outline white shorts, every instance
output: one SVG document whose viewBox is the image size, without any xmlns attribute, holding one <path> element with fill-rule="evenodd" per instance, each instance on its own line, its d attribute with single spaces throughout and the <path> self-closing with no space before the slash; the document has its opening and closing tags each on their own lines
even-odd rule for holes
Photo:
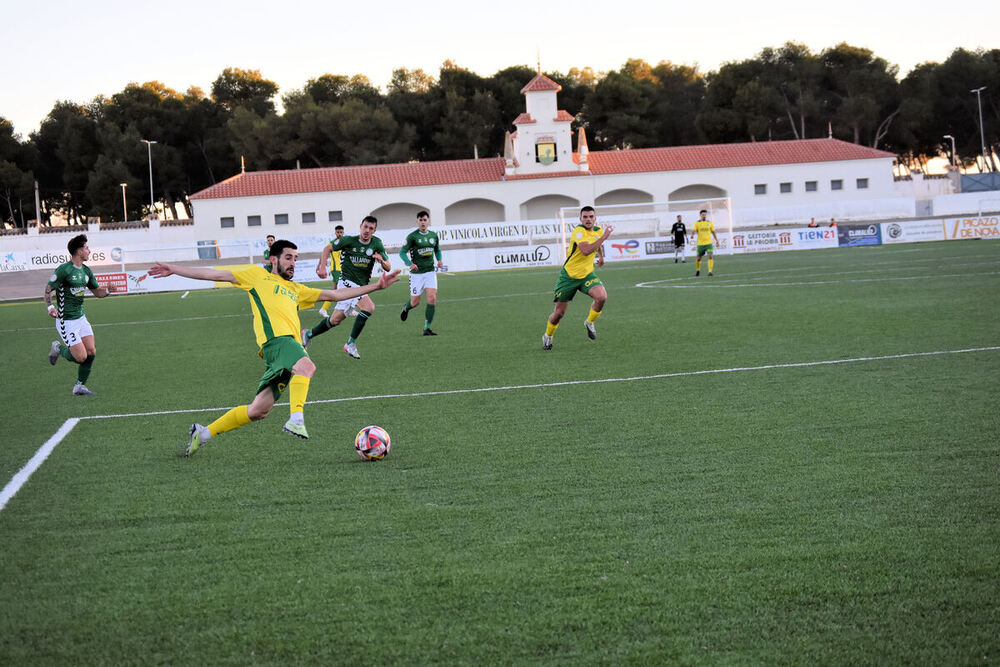
<svg viewBox="0 0 1000 667">
<path fill-rule="evenodd" d="M 437 279 L 436 272 L 433 271 L 425 273 L 413 273 L 409 274 L 410 292 L 410 296 L 418 296 L 427 289 L 437 289 Z"/>
<path fill-rule="evenodd" d="M 346 313 L 356 306 L 356 305 L 362 297 L 357 297 L 337 302 L 333 310 L 340 310 Z M 353 282 L 341 279 L 337 282 L 337 289 L 353 288 L 361 286 Z"/>
<path fill-rule="evenodd" d="M 69 347 L 82 343 L 82 339 L 87 336 L 93 336 L 93 330 L 85 315 L 79 318 L 67 320 L 60 319 L 56 319 L 56 329 L 63 343 Z"/>
</svg>

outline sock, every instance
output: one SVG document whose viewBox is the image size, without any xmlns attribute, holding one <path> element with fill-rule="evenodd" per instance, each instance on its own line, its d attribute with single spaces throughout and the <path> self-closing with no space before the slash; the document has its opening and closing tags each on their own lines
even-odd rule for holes
<svg viewBox="0 0 1000 667">
<path fill-rule="evenodd" d="M 713 272 L 714 263 L 714 259 L 709 259 L 708 262 L 708 270 L 710 273 Z"/>
<path fill-rule="evenodd" d="M 326 331 L 330 330 L 333 326 L 328 318 L 324 318 L 310 330 L 310 337 L 314 337 L 326 332 Z"/>
<path fill-rule="evenodd" d="M 414 308 L 414 307 L 409 300 L 404 304 L 404 306 L 403 311 L 408 311 Z"/>
<path fill-rule="evenodd" d="M 324 310 L 328 310 L 332 304 L 332 302 L 330 301 L 326 301 L 321 304 L 320 309 Z"/>
<path fill-rule="evenodd" d="M 290 413 L 294 416 L 297 412 L 301 416 L 305 405 L 309 387 L 310 378 L 300 375 L 293 375 L 289 382 L 288 386 L 290 405 Z"/>
<path fill-rule="evenodd" d="M 435 313 L 435 305 L 427 304 L 425 311 L 425 320 L 424 329 L 429 329 Z"/>
<path fill-rule="evenodd" d="M 95 355 L 88 355 L 84 362 L 81 363 L 78 369 L 78 383 L 85 384 L 90 374 L 95 357 Z"/>
<path fill-rule="evenodd" d="M 242 405 L 231 409 L 221 417 L 209 424 L 206 430 L 210 437 L 239 428 L 252 422 L 248 414 L 248 405 Z"/>
<path fill-rule="evenodd" d="M 701 263 L 701 258 L 697 258 L 699 259 L 696 259 L 696 271 L 700 271 Z"/>
<path fill-rule="evenodd" d="M 546 331 L 546 335 L 550 337 L 554 335 L 555 332 L 559 325 L 560 324 L 554 324 L 549 321 L 547 321 Z"/>
<path fill-rule="evenodd" d="M 603 311 L 596 311 L 591 308 L 588 315 L 587 320 L 592 323 L 596 321 L 601 315 Z"/>
<path fill-rule="evenodd" d="M 359 309 L 349 338 L 348 343 L 353 343 L 359 336 L 367 321 L 372 315 L 374 313 Z"/>
<path fill-rule="evenodd" d="M 60 342 L 60 355 L 65 359 L 73 363 L 78 363 L 70 351 L 68 346 Z"/>
</svg>

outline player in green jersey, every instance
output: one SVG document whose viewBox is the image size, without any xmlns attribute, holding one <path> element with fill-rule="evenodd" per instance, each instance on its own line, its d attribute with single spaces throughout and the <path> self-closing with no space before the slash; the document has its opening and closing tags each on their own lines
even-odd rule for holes
<svg viewBox="0 0 1000 667">
<path fill-rule="evenodd" d="M 110 292 L 107 288 L 99 286 L 91 269 L 83 263 L 91 257 L 86 235 L 79 235 L 72 238 L 67 245 L 71 260 L 57 267 L 45 287 L 44 298 L 49 315 L 56 320 L 56 327 L 62 342 L 52 341 L 48 357 L 50 364 L 55 365 L 60 357 L 72 362 L 79 364 L 77 380 L 71 392 L 75 395 L 94 395 L 85 385 L 89 377 L 96 354 L 96 349 L 93 330 L 84 313 L 84 297 L 86 287 L 98 298 L 106 297 Z M 53 292 L 56 296 L 57 305 L 52 302 Z"/>
<path fill-rule="evenodd" d="M 290 416 L 283 428 L 285 432 L 304 439 L 308 438 L 303 415 L 310 381 L 317 368 L 296 337 L 300 331 L 299 309 L 309 308 L 320 299 L 338 300 L 356 298 L 387 287 L 398 280 L 398 271 L 383 274 L 377 283 L 348 289 L 318 290 L 293 281 L 298 254 L 295 243 L 285 240 L 277 240 L 269 257 L 271 272 L 258 265 L 237 266 L 227 270 L 179 266 L 157 262 L 147 273 L 155 278 L 177 275 L 194 279 L 231 283 L 248 293 L 253 319 L 253 327 L 260 354 L 266 364 L 265 372 L 257 386 L 257 392 L 251 403 L 232 408 L 207 426 L 192 424 L 185 456 L 191 456 L 212 437 L 266 418 L 279 397 L 287 387 L 289 394 Z"/>
<path fill-rule="evenodd" d="M 439 239 L 436 233 L 428 230 L 430 222 L 428 211 L 420 211 L 417 215 L 418 228 L 407 236 L 399 254 L 410 270 L 410 299 L 404 305 L 399 318 L 406 322 L 410 310 L 419 305 L 422 291 L 427 293 L 427 299 L 423 335 L 428 336 L 437 335 L 431 328 L 436 306 L 437 287 L 436 268 L 443 268 Z"/>
<path fill-rule="evenodd" d="M 315 272 L 321 278 L 327 278 L 326 267 L 332 252 L 341 251 L 341 274 L 337 288 L 349 288 L 368 285 L 376 261 L 384 271 L 391 271 L 391 266 L 383 242 L 373 234 L 377 227 L 377 218 L 369 215 L 362 220 L 359 236 L 345 236 L 332 240 L 324 248 Z M 375 307 L 370 297 L 366 295 L 339 301 L 329 318 L 324 318 L 311 329 L 302 329 L 303 346 L 308 347 L 313 338 L 340 324 L 344 320 L 349 309 L 355 306 L 357 316 L 350 335 L 343 349 L 351 357 L 357 359 L 361 358 L 356 346 L 356 342 L 369 318 L 373 315 Z"/>
<path fill-rule="evenodd" d="M 266 247 L 263 252 L 263 256 L 264 260 L 263 267 L 264 268 L 269 271 L 271 270 L 271 266 L 269 260 L 272 246 L 275 241 L 275 235 L 266 235 Z"/>
</svg>

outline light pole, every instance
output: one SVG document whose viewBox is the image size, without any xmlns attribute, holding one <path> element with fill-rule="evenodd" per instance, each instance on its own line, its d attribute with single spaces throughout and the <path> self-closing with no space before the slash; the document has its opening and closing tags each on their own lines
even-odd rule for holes
<svg viewBox="0 0 1000 667">
<path fill-rule="evenodd" d="M 156 141 L 141 139 L 141 141 L 147 144 L 147 148 L 149 169 L 150 195 L 150 214 L 153 214 L 154 202 L 154 195 L 152 171 L 151 154 L 151 145 L 158 143 Z"/>
<path fill-rule="evenodd" d="M 951 140 L 951 144 L 952 150 L 950 163 L 951 161 L 952 166 L 957 166 L 956 144 L 955 139 L 952 135 L 943 135 L 943 138 Z"/>
<path fill-rule="evenodd" d="M 122 182 L 120 185 L 122 190 L 123 212 L 123 222 L 127 222 L 127 212 L 126 195 L 126 191 L 127 183 Z"/>
<path fill-rule="evenodd" d="M 979 115 L 979 125 L 981 137 L 981 143 L 983 166 L 983 170 L 985 171 L 987 160 L 984 134 L 983 125 L 983 121 L 981 105 L 981 91 L 986 89 L 986 85 L 976 89 L 970 90 L 971 93 L 975 93 L 977 96 Z"/>
</svg>

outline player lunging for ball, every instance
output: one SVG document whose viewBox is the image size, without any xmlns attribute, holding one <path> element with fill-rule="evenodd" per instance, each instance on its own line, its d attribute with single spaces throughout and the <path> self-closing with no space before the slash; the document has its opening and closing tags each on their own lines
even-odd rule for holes
<svg viewBox="0 0 1000 667">
<path fill-rule="evenodd" d="M 373 234 L 377 227 L 377 219 L 373 216 L 366 216 L 361 223 L 359 235 L 336 238 L 324 247 L 316 272 L 320 278 L 326 278 L 326 265 L 331 252 L 341 251 L 341 275 L 337 288 L 350 288 L 367 285 L 370 281 L 375 262 L 379 263 L 385 272 L 391 269 L 383 242 Z M 375 308 L 373 301 L 364 293 L 358 297 L 339 300 L 330 318 L 324 318 L 310 330 L 302 330 L 302 343 L 307 348 L 314 338 L 337 326 L 344 320 L 349 309 L 356 306 L 357 316 L 350 335 L 343 349 L 351 357 L 357 359 L 362 358 L 356 347 L 356 342 L 369 318 L 373 315 Z"/>
<path fill-rule="evenodd" d="M 96 349 L 93 330 L 84 313 L 84 301 L 85 289 L 89 288 L 96 297 L 101 298 L 108 296 L 108 289 L 99 286 L 91 269 L 83 263 L 91 257 L 86 235 L 79 235 L 72 238 L 67 245 L 71 260 L 57 267 L 45 287 L 44 298 L 49 315 L 56 319 L 56 328 L 62 342 L 52 341 L 49 353 L 49 362 L 54 366 L 60 357 L 79 365 L 77 380 L 72 391 L 73 395 L 95 395 L 86 386 L 96 354 Z M 52 303 L 52 293 L 56 294 L 58 306 Z"/>
<path fill-rule="evenodd" d="M 300 438 L 308 438 L 303 413 L 310 381 L 317 369 L 299 339 L 300 324 L 298 310 L 312 307 L 320 299 L 335 301 L 357 298 L 387 287 L 398 280 L 399 271 L 383 274 L 377 284 L 330 290 L 320 290 L 292 281 L 298 254 L 296 245 L 286 240 L 277 240 L 272 246 L 269 258 L 271 272 L 259 265 L 249 265 L 228 270 L 179 266 L 157 262 L 147 273 L 155 278 L 177 275 L 200 280 L 232 283 L 248 293 L 252 311 L 254 331 L 266 369 L 258 385 L 255 397 L 250 404 L 235 407 L 207 426 L 192 424 L 185 455 L 190 457 L 210 438 L 265 418 L 286 387 L 289 391 L 290 415 L 282 430 Z"/>
<path fill-rule="evenodd" d="M 410 310 L 419 306 L 422 291 L 426 292 L 427 298 L 423 335 L 428 336 L 438 335 L 431 329 L 436 307 L 437 283 L 436 268 L 443 268 L 442 256 L 438 237 L 436 233 L 428 230 L 430 222 L 428 211 L 420 211 L 417 215 L 418 228 L 407 236 L 399 254 L 410 270 L 410 298 L 404 305 L 400 315 L 401 321 L 406 321 Z"/>
<path fill-rule="evenodd" d="M 613 231 L 612 225 L 602 229 L 596 225 L 596 213 L 594 207 L 584 206 L 580 213 L 580 223 L 572 230 L 566 259 L 562 267 L 554 289 L 555 307 L 547 322 L 546 332 L 543 336 L 543 350 L 551 350 L 554 334 L 559 324 L 576 292 L 579 291 L 590 296 L 593 300 L 585 325 L 589 339 L 596 339 L 595 321 L 601 315 L 607 299 L 606 289 L 594 272 L 595 260 L 598 267 L 603 266 L 604 260 L 603 244 Z"/>
</svg>

